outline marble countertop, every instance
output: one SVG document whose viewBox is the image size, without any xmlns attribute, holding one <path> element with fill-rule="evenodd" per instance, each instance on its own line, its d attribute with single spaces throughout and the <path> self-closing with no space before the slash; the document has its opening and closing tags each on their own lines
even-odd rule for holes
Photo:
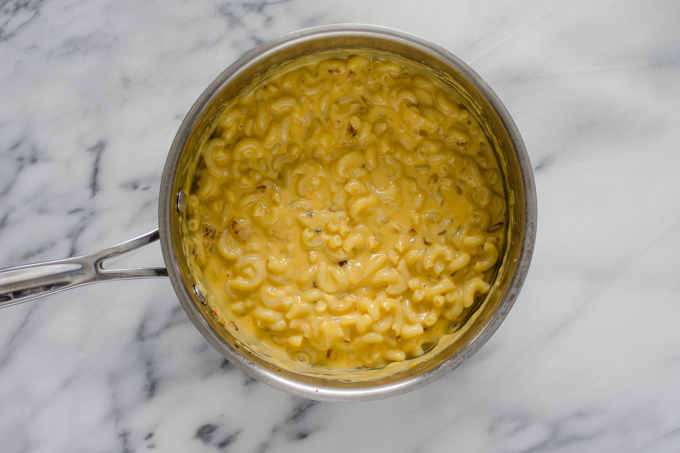
<svg viewBox="0 0 680 453">
<path fill-rule="evenodd" d="M 539 209 L 537 242 L 531 270 L 514 308 L 491 340 L 465 364 L 437 382 L 402 396 L 373 402 L 345 404 L 318 403 L 296 398 L 253 380 L 224 360 L 203 338 L 182 309 L 168 279 L 140 280 L 87 286 L 0 311 L 0 451 L 5 452 L 369 452 L 655 452 L 680 450 L 680 239 L 680 148 L 680 2 L 666 1 L 379 1 L 352 0 L 330 3 L 308 0 L 233 2 L 222 1 L 0 0 L 0 267 L 61 258 L 98 250 L 157 228 L 158 186 L 168 150 L 183 117 L 207 85 L 238 57 L 263 42 L 303 27 L 340 22 L 363 22 L 399 28 L 435 42 L 463 59 L 489 83 L 509 110 L 523 135 L 535 172 Z M 121 265 L 163 265 L 159 247 L 154 244 L 117 263 Z"/>
</svg>

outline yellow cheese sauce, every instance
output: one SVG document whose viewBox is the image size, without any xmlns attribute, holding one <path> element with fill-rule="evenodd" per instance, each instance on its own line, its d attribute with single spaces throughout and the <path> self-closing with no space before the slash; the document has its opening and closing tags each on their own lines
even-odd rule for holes
<svg viewBox="0 0 680 453">
<path fill-rule="evenodd" d="M 188 202 L 185 244 L 215 318 L 235 334 L 259 341 L 257 349 L 271 356 L 338 370 L 371 369 L 418 357 L 436 345 L 441 337 L 457 330 L 477 300 L 486 294 L 505 240 L 506 202 L 499 165 L 483 131 L 469 112 L 459 104 L 453 91 L 420 68 L 386 56 L 348 53 L 337 58 L 308 57 L 263 78 L 230 102 L 204 148 Z"/>
</svg>

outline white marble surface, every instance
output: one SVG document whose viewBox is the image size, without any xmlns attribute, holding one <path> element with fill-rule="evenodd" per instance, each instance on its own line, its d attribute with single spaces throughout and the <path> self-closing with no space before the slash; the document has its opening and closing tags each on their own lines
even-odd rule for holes
<svg viewBox="0 0 680 453">
<path fill-rule="evenodd" d="M 438 382 L 403 396 L 369 403 L 326 404 L 297 399 L 251 379 L 226 362 L 197 332 L 180 306 L 168 280 L 118 282 L 85 287 L 0 311 L 0 451 L 5 452 L 360 452 L 680 452 L 680 235 L 676 234 L 680 223 L 680 3 L 673 1 L 386 1 L 348 0 L 336 3 L 307 0 L 267 2 L 124 0 L 0 0 L 0 268 L 99 250 L 157 227 L 157 196 L 166 154 L 182 118 L 206 86 L 235 59 L 258 44 L 302 27 L 337 22 L 364 22 L 400 28 L 440 44 L 467 62 L 491 85 L 517 121 L 534 167 L 539 201 L 539 230 L 532 269 L 517 303 L 497 333 L 471 360 Z M 158 246 L 150 246 L 120 264 L 162 264 Z"/>
</svg>

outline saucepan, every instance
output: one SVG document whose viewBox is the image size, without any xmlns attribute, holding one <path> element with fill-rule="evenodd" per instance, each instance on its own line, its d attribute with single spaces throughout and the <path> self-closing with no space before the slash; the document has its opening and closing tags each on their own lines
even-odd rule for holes
<svg viewBox="0 0 680 453">
<path fill-rule="evenodd" d="M 365 401 L 397 395 L 416 389 L 441 377 L 461 364 L 477 351 L 497 329 L 516 300 L 529 268 L 536 235 L 536 196 L 532 171 L 525 147 L 513 120 L 499 99 L 481 78 L 463 62 L 443 48 L 418 37 L 397 30 L 369 25 L 350 24 L 314 27 L 289 34 L 265 44 L 243 56 L 220 75 L 204 92 L 192 107 L 179 129 L 169 152 L 161 182 L 159 200 L 159 229 L 103 251 L 72 258 L 9 268 L 0 271 L 0 307 L 6 307 L 82 285 L 114 279 L 169 277 L 179 300 L 191 320 L 211 345 L 232 363 L 251 376 L 271 386 L 298 396 L 323 401 Z M 192 272 L 182 241 L 181 225 L 186 215 L 187 195 L 183 189 L 196 171 L 197 151 L 210 133 L 227 102 L 270 68 L 313 53 L 335 49 L 368 49 L 395 55 L 427 67 L 458 92 L 466 107 L 483 127 L 499 159 L 507 195 L 508 240 L 491 288 L 463 332 L 456 340 L 395 373 L 377 373 L 375 378 L 352 379 L 290 369 L 257 353 L 257 348 L 243 342 L 218 323 L 206 303 L 206 297 Z M 108 270 L 102 266 L 106 260 L 160 239 L 166 268 Z"/>
</svg>

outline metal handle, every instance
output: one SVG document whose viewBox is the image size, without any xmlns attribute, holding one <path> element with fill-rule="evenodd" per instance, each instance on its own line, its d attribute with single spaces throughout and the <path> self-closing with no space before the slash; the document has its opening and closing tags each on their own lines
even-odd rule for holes
<svg viewBox="0 0 680 453">
<path fill-rule="evenodd" d="M 106 260 L 136 249 L 159 239 L 159 229 L 146 234 L 104 250 L 81 256 L 65 259 L 12 267 L 0 270 L 0 308 L 6 307 L 83 285 L 109 280 L 156 277 L 168 277 L 166 268 L 141 268 L 104 270 L 102 264 Z"/>
</svg>

